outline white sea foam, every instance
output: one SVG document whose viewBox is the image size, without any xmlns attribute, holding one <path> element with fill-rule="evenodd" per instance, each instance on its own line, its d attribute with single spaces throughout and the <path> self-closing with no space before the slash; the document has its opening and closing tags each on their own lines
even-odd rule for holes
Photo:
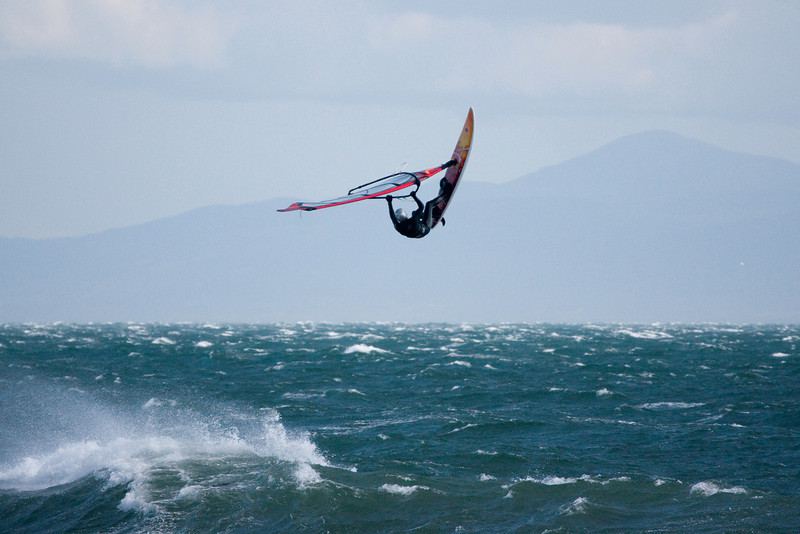
<svg viewBox="0 0 800 534">
<path fill-rule="evenodd" d="M 213 346 L 213 342 L 203 340 L 198 342 L 193 345 L 197 348 L 208 348 Z"/>
<path fill-rule="evenodd" d="M 569 515 L 580 514 L 585 513 L 587 508 L 591 503 L 587 498 L 583 497 L 578 497 L 567 505 L 562 506 L 559 510 L 560 514 L 565 515 Z"/>
<path fill-rule="evenodd" d="M 637 408 L 651 410 L 661 410 L 684 409 L 694 408 L 705 405 L 705 403 L 697 402 L 692 403 L 682 402 L 655 402 L 653 403 L 645 403 L 637 406 Z"/>
<path fill-rule="evenodd" d="M 605 388 L 600 389 L 596 391 L 596 396 L 600 397 L 603 396 L 609 396 L 613 394 L 609 389 Z"/>
<path fill-rule="evenodd" d="M 469 368 L 473 367 L 471 363 L 463 360 L 456 360 L 454 361 L 449 363 L 448 365 L 455 365 Z"/>
<path fill-rule="evenodd" d="M 743 487 L 737 486 L 726 488 L 722 487 L 715 483 L 710 481 L 702 481 L 691 486 L 690 493 L 695 494 L 700 494 L 704 496 L 712 496 L 719 493 L 736 494 L 746 494 L 747 490 Z"/>
<path fill-rule="evenodd" d="M 301 488 L 321 480 L 313 465 L 330 465 L 305 433 L 291 433 L 282 425 L 278 412 L 268 411 L 261 420 L 261 427 L 255 426 L 243 436 L 235 427 L 226 428 L 205 424 L 194 415 L 165 422 L 162 430 L 151 428 L 145 432 L 137 422 L 122 423 L 115 417 L 113 423 L 90 431 L 94 436 L 90 439 L 67 441 L 44 453 L 28 455 L 0 466 L 0 489 L 39 490 L 72 482 L 90 475 L 104 481 L 108 487 L 125 485 L 127 490 L 118 507 L 125 511 L 132 510 L 144 513 L 159 512 L 161 499 L 151 495 L 151 480 L 165 470 L 178 471 L 184 461 L 201 462 L 211 458 L 216 462 L 226 458 L 273 458 L 292 465 L 292 477 Z M 152 407 L 163 405 L 163 401 L 153 398 L 143 404 Z M 179 496 L 183 498 L 195 490 L 188 488 Z"/>
<path fill-rule="evenodd" d="M 394 484 L 384 484 L 379 488 L 385 492 L 400 495 L 407 496 L 412 494 L 418 490 L 427 490 L 431 488 L 425 486 L 417 485 L 409 486 L 405 486 Z"/>
<path fill-rule="evenodd" d="M 202 492 L 203 487 L 199 485 L 187 485 L 180 489 L 176 497 L 177 499 L 188 500 L 193 500 L 198 498 Z"/>
<path fill-rule="evenodd" d="M 296 466 L 293 474 L 295 479 L 300 487 L 306 487 L 310 485 L 316 484 L 322 481 L 322 479 L 318 472 L 308 463 L 298 463 Z"/>
<path fill-rule="evenodd" d="M 776 353 L 772 353 L 771 356 L 777 358 L 784 358 L 789 356 L 789 354 L 781 352 L 774 352 Z"/>
<path fill-rule="evenodd" d="M 673 336 L 665 332 L 653 330 L 646 330 L 636 331 L 629 329 L 621 329 L 614 332 L 617 334 L 627 335 L 628 336 L 637 339 L 645 339 L 652 340 L 665 339 L 669 339 L 673 337 Z"/>
<path fill-rule="evenodd" d="M 469 423 L 461 427 L 459 427 L 448 432 L 447 434 L 451 434 L 459 432 L 470 428 L 477 427 L 478 425 L 474 423 Z"/>
<path fill-rule="evenodd" d="M 513 484 L 527 482 L 551 486 L 574 484 L 580 482 L 594 484 L 607 485 L 613 482 L 629 482 L 631 477 L 623 476 L 610 478 L 605 480 L 598 476 L 584 474 L 577 477 L 566 477 L 551 475 L 543 477 L 533 477 L 529 476 L 522 478 L 513 480 Z"/>
<path fill-rule="evenodd" d="M 154 397 L 148 400 L 148 401 L 144 403 L 142 407 L 145 409 L 151 409 L 149 408 L 159 407 L 163 405 L 162 401 Z"/>
<path fill-rule="evenodd" d="M 282 394 L 281 398 L 285 399 L 294 400 L 303 400 L 315 398 L 320 398 L 325 396 L 324 393 L 314 393 L 292 392 L 289 392 Z"/>
<path fill-rule="evenodd" d="M 489 474 L 481 473 L 479 477 L 479 480 L 482 481 L 487 481 L 494 480 L 497 478 Z"/>
<path fill-rule="evenodd" d="M 155 345 L 175 345 L 176 343 L 175 341 L 167 337 L 159 337 L 155 339 L 151 342 L 151 343 Z"/>
<path fill-rule="evenodd" d="M 556 485 L 571 484 L 575 483 L 579 480 L 590 480 L 591 477 L 587 475 L 583 475 L 578 478 L 567 477 L 551 476 L 547 476 L 540 479 L 530 479 L 530 481 L 536 482 L 545 485 Z"/>
<path fill-rule="evenodd" d="M 362 354 L 381 353 L 389 353 L 390 351 L 366 344 L 362 344 L 358 343 L 360 344 L 355 344 L 348 347 L 344 350 L 344 354 L 349 354 L 358 353 Z"/>
</svg>

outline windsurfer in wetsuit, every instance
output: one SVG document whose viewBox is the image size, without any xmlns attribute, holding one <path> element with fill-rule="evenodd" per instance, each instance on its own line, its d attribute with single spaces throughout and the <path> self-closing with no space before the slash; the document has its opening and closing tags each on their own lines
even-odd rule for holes
<svg viewBox="0 0 800 534">
<path fill-rule="evenodd" d="M 401 234 L 410 238 L 421 238 L 426 236 L 430 232 L 434 214 L 434 210 L 440 201 L 448 197 L 452 190 L 452 185 L 444 177 L 440 182 L 440 187 L 439 194 L 434 198 L 423 205 L 416 195 L 416 190 L 411 192 L 410 195 L 417 204 L 417 208 L 409 217 L 402 208 L 393 209 L 392 202 L 394 198 L 390 195 L 386 196 L 389 208 L 390 216 L 395 229 Z M 445 219 L 441 218 L 442 225 L 445 225 Z M 420 183 L 418 179 L 416 183 L 418 190 Z"/>
</svg>

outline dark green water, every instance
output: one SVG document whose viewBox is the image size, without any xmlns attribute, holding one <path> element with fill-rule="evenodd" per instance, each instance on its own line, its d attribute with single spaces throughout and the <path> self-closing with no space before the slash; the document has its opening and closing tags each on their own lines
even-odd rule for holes
<svg viewBox="0 0 800 534">
<path fill-rule="evenodd" d="M 289 325 L 0 325 L 0 531 L 7 532 L 645 532 L 800 532 L 800 327 L 646 326 L 293 324 Z"/>
</svg>

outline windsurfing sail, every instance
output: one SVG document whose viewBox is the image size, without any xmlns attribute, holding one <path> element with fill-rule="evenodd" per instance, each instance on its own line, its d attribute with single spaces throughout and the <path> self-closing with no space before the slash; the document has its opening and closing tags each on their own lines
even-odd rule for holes
<svg viewBox="0 0 800 534">
<path fill-rule="evenodd" d="M 353 188 L 346 195 L 332 199 L 316 202 L 296 202 L 285 208 L 276 210 L 280 212 L 298 211 L 296 210 L 310 211 L 348 204 L 373 198 L 379 198 L 402 190 L 425 180 L 447 168 L 455 164 L 453 160 L 441 165 L 413 173 L 404 172 L 392 174 Z"/>
</svg>

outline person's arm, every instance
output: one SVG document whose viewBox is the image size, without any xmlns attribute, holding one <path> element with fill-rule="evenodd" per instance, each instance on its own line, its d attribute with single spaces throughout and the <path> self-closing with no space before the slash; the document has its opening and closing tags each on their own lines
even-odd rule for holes
<svg viewBox="0 0 800 534">
<path fill-rule="evenodd" d="M 393 207 L 392 202 L 393 199 L 391 195 L 387 195 L 386 198 L 388 204 L 390 215 L 393 225 L 398 226 L 399 222 L 395 215 Z"/>
<path fill-rule="evenodd" d="M 418 198 L 415 191 L 411 191 L 410 195 L 416 203 L 418 207 L 417 210 L 421 210 L 425 209 L 423 204 Z"/>
</svg>

